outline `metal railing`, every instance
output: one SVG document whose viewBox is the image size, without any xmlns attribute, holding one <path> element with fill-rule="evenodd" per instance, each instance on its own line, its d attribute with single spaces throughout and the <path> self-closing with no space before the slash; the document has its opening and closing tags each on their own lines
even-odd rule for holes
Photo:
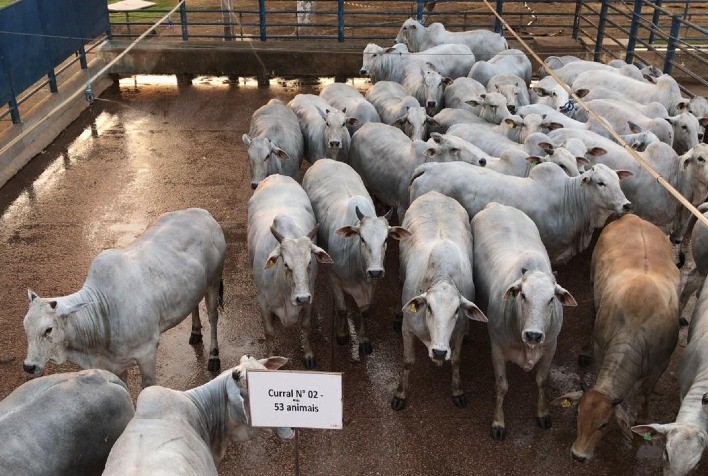
<svg viewBox="0 0 708 476">
<path fill-rule="evenodd" d="M 674 72 L 674 68 L 691 78 L 695 82 L 707 88 L 706 72 L 708 72 L 708 3 L 704 0 L 693 2 L 693 7 L 700 4 L 705 10 L 691 9 L 692 2 L 687 1 L 635 0 L 617 1 L 603 0 L 599 2 L 579 2 L 578 15 L 578 25 L 574 32 L 574 37 L 581 40 L 592 49 L 594 60 L 599 61 L 605 56 L 609 58 L 622 59 L 629 63 L 640 63 L 657 67 L 667 74 Z M 681 61 L 676 61 L 677 53 L 681 55 Z M 687 89 L 683 88 L 685 93 L 692 94 Z"/>
</svg>

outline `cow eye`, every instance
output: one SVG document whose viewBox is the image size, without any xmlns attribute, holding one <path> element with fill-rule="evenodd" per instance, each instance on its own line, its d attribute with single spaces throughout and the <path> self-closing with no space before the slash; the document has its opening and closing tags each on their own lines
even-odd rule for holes
<svg viewBox="0 0 708 476">
<path fill-rule="evenodd" d="M 366 245 L 366 242 L 362 236 L 360 234 L 360 240 L 362 244 Z"/>
<path fill-rule="evenodd" d="M 549 303 L 552 303 L 554 298 L 553 297 L 549 299 Z"/>
<path fill-rule="evenodd" d="M 46 329 L 44 333 L 44 336 L 47 337 L 50 335 L 53 329 L 54 328 L 50 327 Z"/>
<path fill-rule="evenodd" d="M 345 120 L 342 124 L 342 127 L 345 127 L 346 126 L 346 122 Z"/>
<path fill-rule="evenodd" d="M 458 148 L 452 148 L 451 151 L 453 153 L 457 153 L 461 150 Z"/>
<path fill-rule="evenodd" d="M 598 183 L 597 181 L 598 186 L 605 186 L 605 183 L 603 182 L 598 181 Z"/>
<path fill-rule="evenodd" d="M 604 431 L 607 427 L 608 426 L 608 422 L 604 422 L 600 427 L 600 429 Z"/>
<path fill-rule="evenodd" d="M 705 159 L 703 157 L 699 157 L 697 158 L 698 162 L 705 162 Z"/>
<path fill-rule="evenodd" d="M 377 55 L 378 54 L 373 54 L 372 57 L 376 57 Z"/>
<path fill-rule="evenodd" d="M 685 125 L 683 125 L 682 128 L 683 130 L 687 130 L 687 126 Z"/>
<path fill-rule="evenodd" d="M 526 299 L 525 293 L 522 292 L 521 295 L 522 299 Z"/>
</svg>

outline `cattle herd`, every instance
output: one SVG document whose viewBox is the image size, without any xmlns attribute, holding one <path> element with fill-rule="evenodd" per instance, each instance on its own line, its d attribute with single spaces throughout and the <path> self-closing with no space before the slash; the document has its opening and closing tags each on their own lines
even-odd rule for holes
<svg viewBox="0 0 708 476">
<path fill-rule="evenodd" d="M 319 95 L 299 94 L 287 105 L 274 98 L 255 112 L 243 141 L 247 147 L 253 195 L 248 204 L 248 249 L 265 335 L 272 351 L 274 315 L 287 327 L 301 325 L 304 367 L 318 368 L 310 340 L 311 313 L 318 263 L 324 264 L 334 295 L 336 343 L 345 344 L 349 338 L 345 294 L 357 305 L 359 353 L 369 355 L 377 344 L 365 329 L 377 282 L 383 276 L 388 237 L 400 241 L 401 311 L 393 320 L 403 337 L 402 373 L 390 407 L 405 410 L 417 337 L 437 365 L 450 360 L 452 402 L 460 408 L 468 404 L 460 377 L 460 351 L 471 320 L 487 323 L 496 385 L 496 404 L 489 434 L 497 441 L 506 437 L 503 403 L 508 389 L 506 363 L 513 362 L 528 372 L 535 368 L 538 391 L 536 422 L 543 429 L 551 428 L 550 405 L 578 406 L 577 434 L 571 457 L 587 463 L 612 418 L 626 434 L 665 440 L 664 473 L 685 475 L 697 465 L 708 442 L 708 291 L 700 293 L 708 267 L 708 235 L 671 196 L 604 128 L 611 127 L 692 204 L 699 205 L 708 197 L 708 145 L 701 142 L 708 119 L 708 101 L 701 97 L 683 99 L 676 80 L 653 69 L 614 61 L 607 65 L 569 57 L 550 57 L 545 63 L 602 118 L 590 119 L 551 75 L 531 84 L 531 62 L 491 31 L 449 32 L 439 22 L 426 27 L 412 18 L 403 23 L 393 47 L 366 46 L 361 71 L 373 84 L 364 95 L 344 82 L 327 85 Z M 105 470 L 104 474 L 214 474 L 228 442 L 249 440 L 259 432 L 248 425 L 248 396 L 244 379 L 249 369 L 278 369 L 288 360 L 279 356 L 258 360 L 250 356 L 201 387 L 182 392 L 156 386 L 156 351 L 161 334 L 192 314 L 191 345 L 202 341 L 198 304 L 204 298 L 212 332 L 208 371 L 220 370 L 217 324 L 222 297 L 226 244 L 221 227 L 206 210 L 188 209 L 164 214 L 128 247 L 100 252 L 91 265 L 82 289 L 65 297 L 43 298 L 28 290 L 29 309 L 23 321 L 29 344 L 23 369 L 35 377 L 0 402 L 0 467 L 9 474 L 75 474 Z M 563 307 L 579 304 L 557 281 L 551 266 L 563 264 L 590 246 L 593 235 L 612 217 L 617 218 L 602 230 L 592 255 L 595 321 L 592 339 L 597 373 L 596 385 L 548 401 L 546 384 L 563 321 Z M 636 385 L 640 394 L 639 421 L 651 422 L 647 403 L 676 346 L 683 307 L 696 290 L 700 294 L 690 323 L 689 342 L 680 363 L 681 407 L 675 423 L 632 425 L 621 403 Z M 695 266 L 683 290 L 668 234 L 675 244 L 690 233 Z M 144 388 L 134 409 L 125 384 L 128 368 L 137 363 Z M 40 377 L 48 360 L 79 364 L 81 372 Z M 54 459 L 34 457 L 42 446 L 64 445 Z M 66 434 L 91 435 L 79 449 Z M 291 438 L 291 428 L 276 428 L 279 437 Z M 303 158 L 311 164 L 298 183 Z M 36 450 L 16 447 L 35 440 Z M 582 355 L 578 364 L 589 365 L 590 356 Z M 65 410 L 59 415 L 47 410 L 58 406 Z"/>
</svg>

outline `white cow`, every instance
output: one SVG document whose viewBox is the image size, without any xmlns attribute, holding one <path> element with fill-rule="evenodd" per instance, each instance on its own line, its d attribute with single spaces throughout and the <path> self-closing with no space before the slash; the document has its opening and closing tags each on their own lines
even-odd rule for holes
<svg viewBox="0 0 708 476">
<path fill-rule="evenodd" d="M 388 226 L 393 210 L 382 217 L 377 217 L 373 202 L 358 174 L 348 165 L 330 160 L 323 160 L 309 168 L 303 179 L 303 187 L 310 199 L 319 225 L 319 243 L 327 249 L 334 262 L 327 270 L 332 286 L 337 314 L 336 329 L 337 344 L 344 345 L 347 341 L 347 315 L 344 292 L 350 295 L 356 303 L 360 317 L 359 340 L 359 349 L 362 354 L 371 354 L 372 346 L 366 331 L 366 321 L 373 298 L 375 280 L 385 277 L 384 264 L 387 238 L 402 239 L 411 235 L 405 228 Z"/>
<path fill-rule="evenodd" d="M 423 65 L 414 64 L 407 66 L 405 70 L 402 85 L 406 92 L 417 99 L 422 107 L 423 106 L 433 115 L 443 108 L 444 96 L 444 89 L 454 81 L 451 78 L 442 76 L 430 62 Z"/>
<path fill-rule="evenodd" d="M 0 402 L 0 466 L 3 474 L 12 475 L 40 476 L 52 474 L 75 475 L 99 474 L 103 469 L 112 447 L 134 414 L 134 407 L 126 385 L 117 377 L 108 371 L 93 369 L 76 372 L 61 373 L 30 380 L 16 389 Z"/>
<path fill-rule="evenodd" d="M 601 99 L 611 101 L 616 104 L 623 104 L 630 107 L 634 110 L 650 118 L 668 118 L 669 114 L 665 106 L 657 102 L 651 102 L 647 104 L 642 104 L 626 97 L 620 92 L 602 87 L 593 87 L 593 90 L 583 89 L 575 91 L 576 95 L 583 99 L 586 103 L 594 100 Z M 574 117 L 578 120 L 583 122 L 587 121 L 589 115 L 584 109 L 579 108 Z"/>
<path fill-rule="evenodd" d="M 692 295 L 698 290 L 702 289 L 705 279 L 708 274 L 708 229 L 702 224 L 696 225 L 697 219 L 692 213 L 687 222 L 687 224 L 681 236 L 683 240 L 688 233 L 691 237 L 691 251 L 695 266 L 690 272 L 687 277 L 681 294 L 679 300 L 679 318 L 682 325 L 689 323 L 682 316 L 684 308 Z M 708 218 L 708 201 L 697 207 L 700 212 Z M 683 264 L 683 251 L 680 259 Z"/>
<path fill-rule="evenodd" d="M 94 368 L 109 370 L 126 381 L 128 368 L 137 363 L 141 373 L 143 388 L 156 383 L 156 356 L 160 334 L 175 326 L 192 313 L 192 333 L 188 342 L 194 346 L 202 341 L 198 304 L 205 297 L 211 330 L 211 341 L 208 371 L 218 371 L 220 366 L 217 332 L 218 311 L 223 299 L 222 274 L 226 249 L 222 228 L 206 210 L 193 208 L 163 214 L 137 238 L 125 248 L 104 250 L 93 260 L 82 288 L 73 294 L 54 298 L 41 298 L 28 289 L 30 305 L 23 324 L 28 338 L 28 349 L 24 370 L 33 375 L 40 375 L 49 359 L 58 364 L 70 361 L 85 369 Z"/>
<path fill-rule="evenodd" d="M 444 89 L 444 101 L 445 107 L 463 109 L 471 111 L 475 111 L 479 108 L 467 103 L 472 100 L 480 101 L 486 93 L 486 88 L 476 80 L 466 77 L 457 78 Z"/>
<path fill-rule="evenodd" d="M 491 124 L 498 125 L 502 123 L 505 119 L 513 117 L 507 106 L 507 100 L 505 96 L 497 92 L 492 92 L 479 95 L 479 99 L 474 99 L 467 101 L 467 104 L 473 107 L 473 111 L 486 122 Z"/>
<path fill-rule="evenodd" d="M 309 198 L 300 185 L 288 176 L 275 175 L 263 180 L 248 203 L 248 244 L 249 261 L 252 266 L 266 339 L 271 348 L 274 335 L 272 319 L 274 315 L 278 316 L 285 327 L 291 327 L 299 321 L 302 329 L 305 367 L 312 370 L 316 364 L 310 341 L 311 309 L 317 272 L 317 262 L 332 263 L 331 257 L 314 243 L 318 228 Z"/>
<path fill-rule="evenodd" d="M 497 92 L 503 95 L 506 99 L 509 111 L 514 114 L 519 107 L 530 104 L 530 99 L 529 92 L 523 79 L 518 76 L 511 74 L 498 74 L 489 79 L 487 86 L 487 92 Z"/>
<path fill-rule="evenodd" d="M 319 95 L 326 100 L 333 106 L 342 111 L 346 111 L 347 114 L 358 119 L 357 123 L 346 123 L 351 135 L 357 131 L 360 127 L 369 122 L 382 122 L 374 106 L 366 100 L 364 96 L 359 91 L 353 87 L 344 83 L 334 83 L 323 88 Z"/>
<path fill-rule="evenodd" d="M 510 149 L 504 152 L 500 158 L 487 157 L 487 161 L 486 168 L 503 174 L 521 177 L 528 177 L 533 167 L 540 164 L 549 162 L 554 163 L 560 167 L 568 176 L 575 177 L 580 174 L 579 169 L 579 165 L 585 165 L 589 163 L 585 158 L 573 155 L 570 151 L 563 147 L 554 147 L 546 149 L 543 155 L 535 156 L 531 156 L 525 151 L 518 149 Z"/>
<path fill-rule="evenodd" d="M 311 164 L 322 158 L 330 158 L 343 161 L 347 160 L 350 142 L 350 135 L 347 125 L 355 125 L 359 119 L 345 116 L 346 111 L 340 111 L 332 106 L 324 99 L 318 96 L 310 94 L 298 94 L 287 104 L 297 115 L 304 140 L 305 150 L 305 157 Z"/>
<path fill-rule="evenodd" d="M 248 147 L 248 156 L 251 181 L 251 186 L 254 190 L 266 176 L 274 174 L 284 174 L 297 179 L 304 154 L 304 141 L 296 114 L 278 99 L 271 99 L 268 103 L 255 111 L 251 119 L 249 133 L 242 136 L 243 143 Z"/>
<path fill-rule="evenodd" d="M 473 247 L 468 215 L 462 206 L 454 200 L 436 192 L 430 192 L 413 201 L 402 224 L 413 236 L 400 244 L 401 277 L 403 281 L 402 303 L 404 316 L 402 326 L 404 353 L 404 366 L 399 385 L 391 403 L 393 409 L 399 411 L 405 407 L 408 390 L 408 376 L 415 361 L 414 340 L 416 336 L 426 346 L 428 355 L 438 366 L 449 359 L 452 369 L 452 398 L 455 406 L 462 408 L 468 403 L 460 382 L 460 357 L 463 337 L 468 331 L 468 319 L 485 322 L 487 318 L 472 301 L 475 293 L 472 270 Z"/>
<path fill-rule="evenodd" d="M 407 94 L 405 90 L 400 84 L 390 81 L 379 81 L 368 89 L 365 97 L 376 109 L 383 123 L 401 127 L 405 134 L 413 140 L 427 140 L 429 133 L 429 128 L 437 126 L 435 120 L 426 113 L 425 108 L 421 107 L 417 99 Z"/>
<path fill-rule="evenodd" d="M 468 77 L 476 80 L 486 87 L 489 80 L 494 76 L 498 74 L 511 74 L 522 78 L 527 86 L 530 85 L 532 74 L 532 66 L 530 61 L 525 53 L 517 49 L 508 49 L 499 53 L 488 61 L 477 61 L 470 71 Z"/>
<path fill-rule="evenodd" d="M 635 79 L 644 82 L 642 75 L 638 68 L 633 65 L 629 65 L 625 64 L 619 67 L 604 64 L 593 61 L 581 60 L 575 60 L 553 71 L 562 81 L 570 86 L 578 76 L 588 71 L 595 72 L 601 71 L 617 75 L 621 75 Z"/>
<path fill-rule="evenodd" d="M 483 166 L 487 160 L 478 156 L 476 148 L 472 148 L 468 142 L 453 136 L 434 134 L 428 142 L 412 141 L 399 130 L 390 126 L 379 124 L 372 124 L 364 127 L 353 136 L 350 152 L 350 164 L 360 175 L 368 189 L 383 203 L 396 209 L 400 224 L 408 206 L 408 187 L 415 167 L 428 161 L 462 161 Z"/>
<path fill-rule="evenodd" d="M 431 132 L 437 132 L 443 134 L 447 132 L 449 128 L 457 124 L 469 123 L 476 124 L 487 124 L 487 122 L 471 111 L 453 108 L 444 108 L 432 118 L 436 124 L 431 128 Z"/>
<path fill-rule="evenodd" d="M 496 408 L 490 436 L 496 440 L 503 440 L 506 433 L 503 404 L 508 388 L 506 373 L 506 361 L 514 362 L 528 373 L 537 365 L 536 382 L 539 392 L 536 416 L 537 425 L 548 430 L 552 425 L 546 394 L 545 386 L 563 321 L 563 306 L 578 306 L 575 300 L 569 292 L 556 283 L 549 258 L 538 230 L 531 218 L 515 208 L 494 203 L 490 203 L 475 215 L 471 222 L 474 239 L 474 276 L 479 304 L 489 318 L 488 327 L 491 343 L 496 386 Z"/>
<path fill-rule="evenodd" d="M 472 218 L 490 202 L 497 202 L 518 208 L 529 216 L 537 227 L 553 264 L 563 264 L 589 246 L 594 229 L 602 227 L 611 214 L 621 215 L 631 210 L 632 206 L 620 189 L 619 178 L 631 174 L 625 171 L 616 172 L 601 164 L 594 166 L 577 177 L 570 177 L 554 164 L 541 164 L 533 168 L 527 178 L 514 177 L 459 162 L 423 164 L 415 170 L 410 188 L 410 200 L 414 199 L 428 191 L 435 190 L 458 200 Z"/>
<path fill-rule="evenodd" d="M 594 113 L 600 116 L 619 134 L 627 134 L 631 132 L 637 133 L 643 130 L 649 131 L 655 134 L 659 140 L 671 146 L 674 144 L 674 130 L 669 122 L 669 118 L 651 118 L 621 102 L 602 99 L 598 99 L 586 102 Z M 677 115 L 674 120 L 677 124 L 686 125 L 684 119 Z M 694 130 L 696 136 L 695 143 L 697 143 L 697 121 Z M 690 116 L 688 113 L 684 116 Z"/>
<path fill-rule="evenodd" d="M 246 382 L 248 370 L 276 370 L 287 362 L 287 358 L 275 357 L 258 360 L 250 356 L 243 356 L 238 366 L 224 372 L 206 384 L 183 392 L 158 386 L 145 389 L 138 397 L 135 415 L 111 450 L 103 475 L 107 476 L 138 475 L 150 476 L 160 474 L 217 475 L 217 465 L 223 457 L 229 443 L 236 443 L 250 440 L 261 434 L 263 430 L 249 426 L 248 408 L 249 404 Z M 283 440 L 295 436 L 292 428 L 277 428 L 276 432 Z"/>
<path fill-rule="evenodd" d="M 359 72 L 361 76 L 368 76 L 373 83 L 384 80 L 398 82 L 402 81 L 404 68 L 411 64 L 424 64 L 428 62 L 435 65 L 436 69 L 444 75 L 452 78 L 465 77 L 475 61 L 475 56 L 467 46 L 459 44 L 443 44 L 420 52 L 410 53 L 405 45 L 397 44 L 387 49 L 371 43 L 364 49 L 362 67 Z"/>
<path fill-rule="evenodd" d="M 463 44 L 469 47 L 478 61 L 487 61 L 503 50 L 509 49 L 506 39 L 499 34 L 486 30 L 475 30 L 459 32 L 447 31 L 442 23 L 433 23 L 426 27 L 413 18 L 406 19 L 396 37 L 396 43 L 405 43 L 411 52 L 423 51 L 442 44 Z"/>
</svg>

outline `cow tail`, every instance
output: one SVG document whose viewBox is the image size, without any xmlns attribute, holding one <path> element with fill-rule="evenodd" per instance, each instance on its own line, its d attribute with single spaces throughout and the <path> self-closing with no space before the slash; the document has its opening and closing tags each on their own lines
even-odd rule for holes
<svg viewBox="0 0 708 476">
<path fill-rule="evenodd" d="M 217 300 L 217 304 L 219 308 L 219 309 L 223 311 L 224 307 L 224 287 L 223 278 L 221 278 L 220 281 L 218 296 Z"/>
</svg>

